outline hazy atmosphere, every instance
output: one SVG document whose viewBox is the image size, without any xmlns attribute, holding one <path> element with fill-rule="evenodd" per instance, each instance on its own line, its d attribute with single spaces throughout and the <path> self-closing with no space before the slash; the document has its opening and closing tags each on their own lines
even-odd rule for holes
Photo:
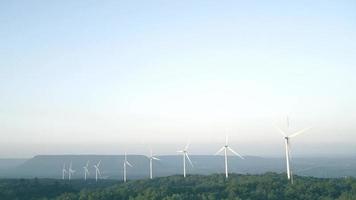
<svg viewBox="0 0 356 200">
<path fill-rule="evenodd" d="M 275 124 L 286 130 L 286 116 L 290 117 L 290 133 L 308 127 L 312 129 L 292 140 L 292 156 L 356 156 L 356 1 L 175 1 L 41 1 L 2 0 L 0 4 L 0 158 L 26 158 L 41 154 L 123 154 L 124 150 L 131 154 L 148 154 L 150 145 L 156 154 L 174 154 L 190 140 L 190 154 L 214 154 L 223 144 L 227 133 L 230 138 L 230 145 L 244 155 L 265 156 L 284 156 L 284 141 L 280 133 L 274 128 Z"/>
</svg>

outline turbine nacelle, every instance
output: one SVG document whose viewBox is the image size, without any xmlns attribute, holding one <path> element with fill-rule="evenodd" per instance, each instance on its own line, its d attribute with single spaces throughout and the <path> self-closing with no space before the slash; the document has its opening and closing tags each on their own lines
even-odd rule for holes
<svg viewBox="0 0 356 200">
<path fill-rule="evenodd" d="M 178 153 L 182 153 L 183 159 L 183 176 L 186 177 L 186 159 L 187 159 L 189 163 L 193 168 L 193 164 L 188 154 L 188 150 L 189 146 L 190 143 L 188 142 L 184 149 L 177 151 Z"/>
<path fill-rule="evenodd" d="M 64 181 L 66 173 L 68 173 L 68 172 L 65 167 L 65 163 L 63 164 L 62 173 L 62 178 Z"/>
<path fill-rule="evenodd" d="M 124 175 L 123 179 L 124 177 L 124 182 L 126 182 L 126 173 L 127 175 L 126 169 L 126 165 L 130 166 L 128 167 L 132 167 L 134 166 L 130 164 L 127 160 L 127 155 L 125 151 L 125 153 L 123 165 L 124 171 Z"/>
<path fill-rule="evenodd" d="M 97 182 L 98 178 L 101 178 L 101 173 L 99 168 L 101 163 L 101 160 L 98 160 L 100 161 L 96 164 L 92 166 L 95 168 L 95 178 Z"/>
<path fill-rule="evenodd" d="M 215 154 L 216 155 L 217 155 L 224 150 L 226 150 L 226 153 L 229 151 L 235 155 L 241 158 L 242 159 L 244 159 L 244 157 L 231 148 L 228 144 L 228 136 L 226 136 L 226 144 L 218 150 Z"/>
<path fill-rule="evenodd" d="M 86 180 L 87 179 L 87 175 L 91 174 L 89 172 L 88 166 L 89 168 L 89 161 L 87 161 L 86 165 L 83 167 L 84 171 L 84 179 Z"/>
<path fill-rule="evenodd" d="M 160 160 L 160 159 L 154 156 L 152 152 L 152 149 L 150 149 L 150 155 L 149 159 L 150 165 L 150 179 L 154 178 L 153 177 L 153 160 L 158 160 L 156 161 Z"/>
<path fill-rule="evenodd" d="M 75 171 L 75 170 L 72 169 L 72 163 L 71 161 L 69 166 L 68 173 L 68 179 L 71 180 L 72 173 L 73 175 Z"/>
<path fill-rule="evenodd" d="M 308 128 L 303 129 L 299 131 L 295 132 L 292 134 L 288 134 L 280 128 L 278 126 L 274 125 L 275 127 L 278 131 L 283 137 L 285 140 L 285 150 L 286 158 L 287 176 L 289 180 L 290 178 L 292 184 L 293 182 L 293 178 L 292 174 L 290 161 L 291 157 L 290 140 L 290 139 L 299 135 L 305 132 L 310 129 L 311 129 L 310 127 Z M 289 119 L 287 116 L 287 128 L 289 128 Z"/>
<path fill-rule="evenodd" d="M 215 154 L 216 155 L 217 155 L 221 152 L 224 151 L 225 168 L 225 175 L 227 179 L 228 177 L 228 161 L 227 154 L 229 150 L 231 152 L 242 159 L 243 159 L 245 158 L 231 148 L 230 146 L 229 148 L 228 141 L 228 136 L 226 135 L 225 145 L 218 150 Z"/>
</svg>

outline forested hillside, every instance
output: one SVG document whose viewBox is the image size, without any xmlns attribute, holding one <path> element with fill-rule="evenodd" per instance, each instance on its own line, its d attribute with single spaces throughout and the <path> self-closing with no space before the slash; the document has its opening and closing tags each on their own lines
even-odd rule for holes
<svg viewBox="0 0 356 200">
<path fill-rule="evenodd" d="M 295 183 L 292 185 L 288 183 L 284 174 L 267 173 L 263 175 L 242 175 L 232 174 L 227 181 L 224 176 L 218 174 L 206 176 L 191 175 L 184 179 L 182 176 L 174 176 L 158 178 L 151 180 L 141 180 L 131 181 L 124 183 L 111 180 L 102 180 L 96 184 L 93 180 L 86 182 L 81 180 L 77 180 L 70 182 L 48 179 L 38 179 L 0 180 L 0 200 L 15 199 L 22 200 L 37 199 L 70 200 L 78 199 L 82 200 L 86 199 L 91 200 L 146 200 L 150 199 L 177 200 L 190 200 L 194 199 L 203 200 L 223 199 L 244 200 L 281 200 L 285 199 L 292 200 L 351 200 L 356 199 L 356 178 L 323 179 L 308 177 L 295 177 Z"/>
</svg>

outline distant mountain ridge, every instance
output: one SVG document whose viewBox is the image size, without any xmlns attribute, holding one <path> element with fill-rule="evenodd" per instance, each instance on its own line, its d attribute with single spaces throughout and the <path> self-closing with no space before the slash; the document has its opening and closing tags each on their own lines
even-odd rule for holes
<svg viewBox="0 0 356 200">
<path fill-rule="evenodd" d="M 5 159 L 0 159 L 0 171 L 5 170 L 7 170 L 18 166 L 22 164 L 28 160 L 29 159 L 21 159 L 15 158 L 17 159 L 11 158 L 7 158 Z"/>
<path fill-rule="evenodd" d="M 72 168 L 76 171 L 72 177 L 74 179 L 79 179 L 83 178 L 84 174 L 83 168 L 88 160 L 89 162 L 90 178 L 94 178 L 94 170 L 93 165 L 101 160 L 101 169 L 103 177 L 109 179 L 122 179 L 124 155 L 39 155 L 25 161 L 18 162 L 16 166 L 12 165 L 9 169 L 4 169 L 0 171 L 0 177 L 7 178 L 56 178 L 60 179 L 62 176 L 62 169 L 64 163 L 67 169 L 71 161 L 72 163 Z M 304 176 L 327 177 L 337 177 L 352 176 L 356 177 L 356 158 L 293 158 L 293 173 Z M 251 156 L 246 156 L 244 160 L 234 156 L 229 156 L 229 172 L 233 173 L 254 174 L 261 174 L 267 172 L 275 172 L 280 173 L 285 171 L 285 162 L 284 158 L 266 158 Z M 201 174 L 205 175 L 224 172 L 224 167 L 223 156 L 199 155 L 190 155 L 194 167 L 187 165 L 187 170 L 188 174 Z M 164 155 L 159 157 L 160 161 L 154 162 L 154 176 L 158 177 L 173 175 L 182 174 L 182 155 Z M 128 160 L 134 166 L 128 168 L 128 179 L 136 179 L 147 178 L 149 175 L 149 159 L 143 155 L 128 155 Z"/>
</svg>

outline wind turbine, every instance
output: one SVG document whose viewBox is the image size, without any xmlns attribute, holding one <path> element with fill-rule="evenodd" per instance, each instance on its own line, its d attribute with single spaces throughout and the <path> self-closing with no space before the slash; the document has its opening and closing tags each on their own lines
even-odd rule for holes
<svg viewBox="0 0 356 200">
<path fill-rule="evenodd" d="M 101 163 L 101 161 L 100 159 L 98 163 L 94 165 L 95 171 L 95 177 L 96 183 L 98 181 L 98 177 L 101 177 L 101 173 L 99 168 Z"/>
<path fill-rule="evenodd" d="M 65 178 L 65 174 L 68 173 L 68 172 L 65 167 L 65 163 L 63 164 L 62 173 L 62 180 L 66 179 Z"/>
<path fill-rule="evenodd" d="M 127 174 L 126 169 L 126 165 L 131 166 L 129 167 L 133 167 L 127 160 L 127 156 L 125 151 L 124 165 L 123 163 L 124 171 L 124 175 L 123 179 L 124 177 L 124 182 L 126 182 L 127 178 L 126 179 Z"/>
<path fill-rule="evenodd" d="M 187 158 L 189 162 L 192 167 L 193 167 L 193 164 L 189 157 L 188 153 L 189 143 L 189 141 L 186 146 L 185 146 L 183 150 L 176 151 L 179 153 L 182 153 L 183 159 L 183 176 L 186 177 L 186 160 Z"/>
<path fill-rule="evenodd" d="M 217 155 L 221 152 L 224 151 L 225 165 L 225 175 L 227 180 L 228 176 L 228 151 L 232 152 L 234 154 L 242 159 L 243 159 L 245 158 L 231 148 L 230 146 L 229 148 L 228 141 L 228 136 L 226 135 L 225 145 L 214 154 Z"/>
<path fill-rule="evenodd" d="M 88 169 L 89 163 L 89 161 L 87 161 L 86 165 L 83 167 L 84 171 L 84 178 L 85 182 L 87 179 L 87 175 L 89 175 L 90 174 Z"/>
<path fill-rule="evenodd" d="M 70 181 L 71 179 L 72 174 L 76 173 L 74 172 L 76 171 L 72 169 L 72 162 L 70 162 L 70 165 L 68 171 L 68 177 Z"/>
<path fill-rule="evenodd" d="M 160 160 L 160 159 L 154 156 L 153 157 L 152 148 L 150 151 L 150 155 L 149 159 L 150 163 L 150 179 L 154 178 L 153 177 L 153 169 L 151 168 L 153 168 L 152 164 L 153 166 L 153 160 Z"/>
<path fill-rule="evenodd" d="M 290 143 L 290 139 L 295 137 L 305 132 L 311 128 L 309 127 L 293 133 L 293 134 L 288 135 L 289 129 L 289 119 L 287 116 L 287 130 L 286 132 L 282 130 L 282 129 L 275 125 L 275 127 L 282 135 L 285 141 L 285 150 L 286 158 L 287 176 L 288 180 L 290 180 L 293 185 L 293 178 L 291 168 L 291 152 Z"/>
</svg>

